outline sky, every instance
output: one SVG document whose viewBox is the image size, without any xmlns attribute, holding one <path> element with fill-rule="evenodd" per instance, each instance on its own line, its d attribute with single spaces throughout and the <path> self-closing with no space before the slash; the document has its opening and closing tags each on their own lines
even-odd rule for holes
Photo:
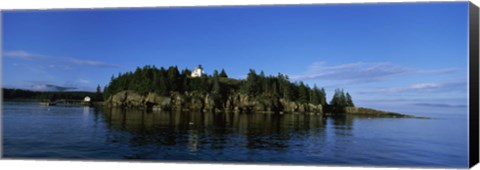
<svg viewBox="0 0 480 170">
<path fill-rule="evenodd" d="M 393 111 L 467 113 L 468 79 L 468 2 L 438 3 L 403 3 L 271 6 L 192 7 L 112 9 L 2 11 L 2 87 L 44 91 L 60 87 L 93 92 L 98 85 L 106 86 L 112 76 L 146 65 L 161 67 L 177 66 L 181 69 L 186 68 L 192 69 L 200 63 L 209 75 L 215 69 L 225 69 L 230 78 L 244 79 L 250 68 L 258 72 L 262 70 L 268 75 L 287 74 L 292 81 L 302 81 L 312 86 L 325 87 L 329 100 L 337 87 L 343 89 L 351 94 L 356 105 Z"/>
</svg>

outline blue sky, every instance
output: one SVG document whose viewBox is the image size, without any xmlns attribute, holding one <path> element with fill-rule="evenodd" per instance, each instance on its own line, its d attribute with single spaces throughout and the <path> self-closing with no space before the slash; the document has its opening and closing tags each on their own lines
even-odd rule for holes
<svg viewBox="0 0 480 170">
<path fill-rule="evenodd" d="M 342 88 L 351 93 L 357 105 L 397 111 L 412 110 L 430 112 L 466 112 L 467 95 L 468 31 L 468 2 L 449 3 L 355 4 L 329 5 L 287 6 L 211 7 L 69 10 L 3 11 L 2 83 L 4 87 L 40 90 L 47 90 L 50 85 L 93 91 L 97 85 L 105 86 L 112 76 L 121 72 L 132 71 L 138 66 L 151 65 L 167 67 L 172 65 L 192 69 L 200 63 L 210 75 L 214 69 L 225 69 L 230 77 L 243 78 L 250 68 L 270 74 L 284 73 L 295 81 L 303 81 L 312 86 L 326 87 L 329 99 L 335 88 Z"/>
</svg>

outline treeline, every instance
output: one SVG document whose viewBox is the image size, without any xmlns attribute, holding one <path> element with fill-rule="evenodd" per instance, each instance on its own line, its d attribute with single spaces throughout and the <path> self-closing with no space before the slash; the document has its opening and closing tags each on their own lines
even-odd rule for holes
<svg viewBox="0 0 480 170">
<path fill-rule="evenodd" d="M 181 70 L 180 72 L 176 66 L 172 66 L 166 69 L 162 67 L 158 68 L 148 65 L 141 68 L 137 67 L 137 69 L 133 72 L 119 73 L 117 77 L 112 76 L 109 84 L 105 86 L 103 92 L 105 100 L 110 96 L 125 90 L 131 90 L 143 95 L 152 92 L 166 96 L 173 92 L 196 92 L 207 93 L 211 91 L 214 83 L 212 77 L 207 75 L 196 78 L 190 78 L 191 70 L 187 69 Z M 222 70 L 222 73 L 215 76 L 226 78 L 227 76 L 224 70 Z"/>
<path fill-rule="evenodd" d="M 315 84 L 313 88 L 312 88 L 302 82 L 296 82 L 292 83 L 287 75 L 279 74 L 276 76 L 266 76 L 262 70 L 259 75 L 252 69 L 250 69 L 246 79 L 242 81 L 242 85 L 240 88 L 241 92 L 250 96 L 260 96 L 275 97 L 282 98 L 286 100 L 291 101 L 302 103 L 307 103 L 326 105 L 326 93 L 324 88 L 318 88 Z"/>
<path fill-rule="evenodd" d="M 112 76 L 109 84 L 104 87 L 103 96 L 106 100 L 112 95 L 125 90 L 131 90 L 143 95 L 153 92 L 158 95 L 167 96 L 173 93 L 189 93 L 208 94 L 213 96 L 216 103 L 221 104 L 232 94 L 241 93 L 256 98 L 278 98 L 294 102 L 305 103 L 309 103 L 317 105 L 327 106 L 326 93 L 324 88 L 320 88 L 315 85 L 312 87 L 302 82 L 291 82 L 288 76 L 279 73 L 277 76 L 266 76 L 262 70 L 259 74 L 251 68 L 245 80 L 230 79 L 223 68 L 221 71 L 215 70 L 212 75 L 205 74 L 200 77 L 189 77 L 192 71 L 188 69 L 179 70 L 176 66 L 171 66 L 167 68 L 151 66 L 147 65 L 142 68 L 138 66 L 134 72 L 119 73 L 118 76 Z M 337 89 L 330 104 L 335 107 L 345 107 L 354 105 L 350 94 Z"/>
<path fill-rule="evenodd" d="M 336 112 L 334 113 L 342 112 L 343 114 L 345 106 L 346 107 L 355 107 L 351 95 L 347 92 L 346 94 L 343 89 L 336 89 L 331 101 L 330 102 L 330 109 L 332 109 L 331 112 Z"/>
<path fill-rule="evenodd" d="M 12 99 L 33 100 L 50 101 L 54 101 L 60 99 L 66 99 L 83 100 L 85 96 L 89 96 L 95 100 L 101 100 L 101 93 L 97 92 L 96 93 L 92 92 L 47 92 L 33 91 L 20 89 L 16 89 L 2 88 L 3 92 L 3 99 L 11 100 Z"/>
</svg>

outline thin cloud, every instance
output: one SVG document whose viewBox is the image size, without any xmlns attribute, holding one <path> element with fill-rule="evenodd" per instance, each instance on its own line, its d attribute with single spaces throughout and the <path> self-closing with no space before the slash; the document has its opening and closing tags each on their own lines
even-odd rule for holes
<svg viewBox="0 0 480 170">
<path fill-rule="evenodd" d="M 411 74 L 447 74 L 452 73 L 458 71 L 458 69 L 452 68 L 447 68 L 427 70 L 421 70 L 402 66 L 394 64 L 388 62 L 374 63 L 368 63 L 360 62 L 329 66 L 324 62 L 318 62 L 311 65 L 306 73 L 301 75 L 294 75 L 290 76 L 292 80 L 296 80 L 301 81 L 319 79 L 324 80 L 328 80 L 345 81 L 348 83 L 357 83 L 377 81 L 385 80 L 391 78 L 395 76 Z"/>
<path fill-rule="evenodd" d="M 84 84 L 90 84 L 91 82 L 89 80 L 83 79 L 78 79 L 78 82 Z"/>
<path fill-rule="evenodd" d="M 423 92 L 444 91 L 464 90 L 467 88 L 467 84 L 466 80 L 456 80 L 458 81 L 442 82 L 438 82 L 418 83 L 409 85 L 405 87 L 380 88 L 378 88 L 373 90 L 358 92 L 361 94 L 384 93 L 382 94 L 389 93 L 395 93 L 416 92 Z"/>
<path fill-rule="evenodd" d="M 56 57 L 44 55 L 36 54 L 24 51 L 8 51 L 3 53 L 3 56 L 11 58 L 14 58 L 26 60 L 40 60 L 50 62 L 50 63 L 54 62 L 66 63 L 67 64 L 80 66 L 97 67 L 120 67 L 120 65 L 108 63 L 103 62 L 94 60 L 85 60 L 67 57 Z M 52 64 L 49 65 L 50 68 L 55 68 L 56 65 Z M 69 68 L 71 67 L 66 66 L 62 67 Z"/>
<path fill-rule="evenodd" d="M 37 84 L 32 86 L 32 90 L 41 91 L 61 91 L 74 90 L 78 88 L 72 87 L 68 87 L 60 86 L 49 84 Z"/>
<path fill-rule="evenodd" d="M 432 107 L 436 107 L 451 108 L 465 108 L 468 106 L 466 105 L 455 105 L 449 104 L 433 103 L 413 103 L 413 105 L 419 106 Z"/>
<path fill-rule="evenodd" d="M 439 69 L 425 70 L 416 70 L 415 73 L 424 74 L 447 74 L 454 73 L 460 70 L 461 69 L 455 68 L 443 68 Z"/>
<path fill-rule="evenodd" d="M 442 87 L 442 85 L 437 83 L 417 83 L 419 84 L 414 84 L 410 85 L 408 89 L 417 90 L 426 90 L 435 89 L 441 87 Z"/>
<path fill-rule="evenodd" d="M 3 55 L 4 57 L 13 58 L 28 60 L 33 60 L 44 59 L 45 57 L 45 56 L 34 54 L 24 51 L 7 51 L 9 52 L 4 52 Z"/>
<path fill-rule="evenodd" d="M 316 63 L 312 64 L 306 74 L 300 75 L 291 75 L 292 80 L 310 80 L 314 79 L 335 80 L 346 80 L 350 82 L 375 81 L 385 79 L 392 76 L 397 75 L 413 72 L 415 70 L 388 63 L 369 63 L 357 62 L 359 63 L 354 63 L 338 65 L 334 66 L 328 66 L 324 63 Z"/>
<path fill-rule="evenodd" d="M 62 64 L 51 64 L 49 65 L 47 66 L 49 67 L 43 67 L 45 68 L 57 70 L 66 71 L 72 70 L 74 69 L 70 66 Z"/>
<path fill-rule="evenodd" d="M 106 63 L 98 61 L 90 60 L 81 60 L 77 59 L 69 58 L 69 61 L 74 64 L 83 66 L 100 67 L 120 67 L 119 65 Z"/>
<path fill-rule="evenodd" d="M 91 81 L 86 79 L 80 78 L 79 79 L 73 80 L 69 80 L 64 83 L 64 86 L 74 86 L 83 85 L 81 84 L 86 85 L 91 84 Z"/>
</svg>

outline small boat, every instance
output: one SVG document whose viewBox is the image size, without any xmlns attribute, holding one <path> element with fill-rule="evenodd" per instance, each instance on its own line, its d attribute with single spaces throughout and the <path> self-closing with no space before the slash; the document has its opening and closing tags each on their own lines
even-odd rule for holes
<svg viewBox="0 0 480 170">
<path fill-rule="evenodd" d="M 41 102 L 38 104 L 45 106 L 52 106 L 56 105 L 56 103 L 50 102 Z"/>
</svg>

